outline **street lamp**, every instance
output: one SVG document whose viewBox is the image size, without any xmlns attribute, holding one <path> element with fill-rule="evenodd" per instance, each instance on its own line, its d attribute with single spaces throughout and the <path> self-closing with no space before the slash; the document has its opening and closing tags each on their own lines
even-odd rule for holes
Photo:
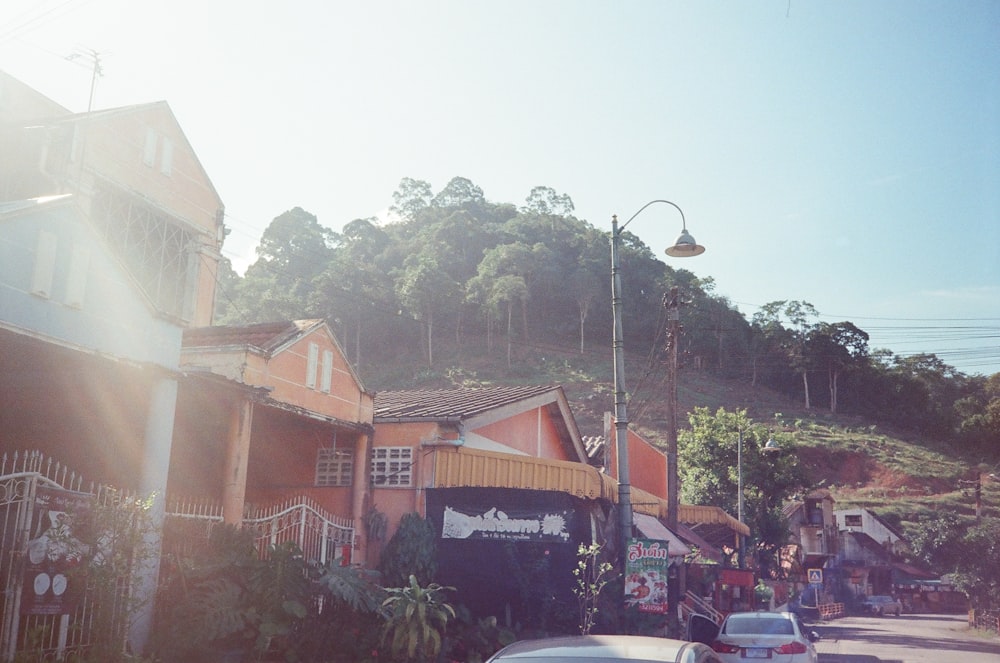
<svg viewBox="0 0 1000 663">
<path fill-rule="evenodd" d="M 627 225 L 648 207 L 659 202 L 673 206 L 680 214 L 682 219 L 682 231 L 674 245 L 666 249 L 666 255 L 673 257 L 686 257 L 699 255 L 706 250 L 688 233 L 683 212 L 675 203 L 665 200 L 657 199 L 645 204 L 623 224 L 619 228 L 617 215 L 612 216 L 611 254 L 612 272 L 612 295 L 614 327 L 613 338 L 615 410 L 621 551 L 624 571 L 624 561 L 633 527 L 633 515 L 630 490 L 628 451 L 628 428 L 624 384 L 624 367 L 621 284 L 619 257 L 619 247 L 621 235 Z M 667 528 L 676 533 L 679 495 L 677 462 L 676 399 L 676 337 L 678 330 L 676 311 L 677 303 L 677 290 L 675 286 L 671 292 L 668 314 L 672 343 L 671 358 L 669 366 L 670 382 L 668 389 L 668 424 L 667 477 L 668 503 Z M 668 605 L 675 616 L 678 598 L 677 591 L 678 587 L 676 579 L 668 583 Z"/>
</svg>

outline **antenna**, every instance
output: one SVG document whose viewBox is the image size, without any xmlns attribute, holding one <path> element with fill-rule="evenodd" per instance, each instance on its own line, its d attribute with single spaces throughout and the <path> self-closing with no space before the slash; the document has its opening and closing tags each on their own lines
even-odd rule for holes
<svg viewBox="0 0 1000 663">
<path fill-rule="evenodd" d="M 69 61 L 75 61 L 79 58 L 85 59 L 92 71 L 92 76 L 89 97 L 88 101 L 87 112 L 90 113 L 92 109 L 97 79 L 103 75 L 103 69 L 101 63 L 101 57 L 103 54 L 93 49 L 86 49 L 78 48 L 78 50 L 65 58 Z M 87 65 L 80 63 L 82 67 Z"/>
</svg>

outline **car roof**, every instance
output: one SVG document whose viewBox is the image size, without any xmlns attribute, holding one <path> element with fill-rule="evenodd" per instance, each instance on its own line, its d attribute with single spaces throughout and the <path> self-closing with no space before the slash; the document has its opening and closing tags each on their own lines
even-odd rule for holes
<svg viewBox="0 0 1000 663">
<path fill-rule="evenodd" d="M 649 636 L 625 635 L 592 635 L 588 636 L 567 636 L 518 641 L 498 652 L 496 659 L 500 661 L 526 659 L 562 658 L 574 660 L 601 659 L 647 661 L 676 661 L 683 650 L 697 651 L 706 645 L 679 640 Z"/>
</svg>

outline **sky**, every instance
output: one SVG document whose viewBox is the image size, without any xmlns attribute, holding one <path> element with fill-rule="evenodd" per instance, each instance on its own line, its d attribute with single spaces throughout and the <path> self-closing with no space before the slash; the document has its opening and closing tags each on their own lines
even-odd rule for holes
<svg viewBox="0 0 1000 663">
<path fill-rule="evenodd" d="M 708 250 L 699 257 L 676 259 L 661 254 L 683 227 L 680 213 L 670 205 L 654 204 L 633 218 L 628 228 L 671 265 L 715 280 L 715 291 L 749 318 L 765 303 L 783 299 L 809 302 L 826 322 L 849 320 L 871 335 L 870 345 L 904 356 L 930 352 L 967 375 L 1000 373 L 1000 3 L 995 0 L 605 0 L 292 0 L 279 4 L 254 0 L 4 0 L 0 5 L 0 68 L 74 112 L 167 100 L 225 205 L 229 234 L 223 252 L 240 272 L 253 258 L 261 233 L 277 215 L 299 206 L 336 231 L 353 219 L 384 216 L 403 177 L 427 181 L 437 193 L 455 176 L 470 179 L 492 202 L 522 205 L 534 186 L 547 186 L 572 197 L 576 216 L 609 231 L 613 213 L 624 223 L 650 200 L 667 199 L 682 209 L 688 231 Z M 102 70 L 92 88 L 94 59 Z"/>
</svg>

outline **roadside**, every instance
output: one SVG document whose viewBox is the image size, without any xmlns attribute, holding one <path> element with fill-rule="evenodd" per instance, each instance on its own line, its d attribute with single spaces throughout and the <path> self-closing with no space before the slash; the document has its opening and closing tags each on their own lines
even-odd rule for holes
<svg viewBox="0 0 1000 663">
<path fill-rule="evenodd" d="M 822 636 L 817 645 L 821 663 L 967 663 L 971 660 L 980 663 L 1000 663 L 1000 636 L 968 628 L 967 616 L 960 614 L 922 614 L 891 617 L 851 616 L 825 622 L 815 622 L 810 625 Z"/>
</svg>

